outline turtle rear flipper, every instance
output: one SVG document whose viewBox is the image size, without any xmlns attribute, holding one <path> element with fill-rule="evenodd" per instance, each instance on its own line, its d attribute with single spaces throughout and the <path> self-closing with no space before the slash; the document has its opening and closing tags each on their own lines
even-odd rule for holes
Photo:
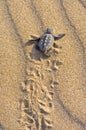
<svg viewBox="0 0 86 130">
<path fill-rule="evenodd" d="M 37 43 L 35 46 L 35 47 L 39 52 L 40 50 L 40 49 Z"/>
<path fill-rule="evenodd" d="M 54 36 L 54 40 L 58 40 L 65 36 L 65 34 L 59 34 Z"/>
</svg>

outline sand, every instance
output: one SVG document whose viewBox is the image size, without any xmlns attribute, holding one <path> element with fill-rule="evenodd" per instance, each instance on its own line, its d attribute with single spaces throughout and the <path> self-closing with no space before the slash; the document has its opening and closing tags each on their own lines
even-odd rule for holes
<svg viewBox="0 0 86 130">
<path fill-rule="evenodd" d="M 0 67 L 0 130 L 86 130 L 86 42 L 85 44 L 86 38 L 86 11 L 85 13 L 86 5 L 86 1 L 84 0 L 45 0 L 1 0 L 0 5 Z M 47 27 L 53 28 L 53 34 L 65 33 L 66 35 L 65 37 L 56 42 L 61 48 L 58 53 L 56 48 L 50 57 L 46 58 L 42 53 L 35 49 L 35 44 L 30 44 L 31 35 L 36 36 L 40 36 L 43 34 Z"/>
</svg>

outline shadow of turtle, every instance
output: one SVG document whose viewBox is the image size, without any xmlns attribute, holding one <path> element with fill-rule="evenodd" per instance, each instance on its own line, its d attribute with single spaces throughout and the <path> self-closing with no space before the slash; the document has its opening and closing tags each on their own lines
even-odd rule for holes
<svg viewBox="0 0 86 130">
<path fill-rule="evenodd" d="M 37 47 L 38 42 L 34 40 L 29 40 L 29 41 L 25 43 L 25 47 L 28 46 L 32 46 L 30 45 L 34 44 L 31 50 L 30 56 L 31 58 L 32 59 L 40 61 L 42 59 L 46 59 L 50 57 L 46 55 L 39 49 Z"/>
<path fill-rule="evenodd" d="M 52 54 L 49 56 L 48 56 L 41 51 L 41 50 L 37 48 L 38 42 L 34 40 L 29 40 L 26 44 L 25 42 L 25 46 L 31 46 L 33 43 L 33 46 L 30 53 L 30 57 L 32 60 L 41 61 L 42 59 L 45 60 L 51 58 L 51 55 L 53 56 L 53 54 L 55 58 L 56 57 L 58 53 L 58 52 L 54 50 L 54 52 L 52 52 Z M 57 65 L 59 66 L 63 64 L 62 62 L 58 60 Z"/>
<path fill-rule="evenodd" d="M 0 130 L 5 130 L 5 129 L 0 123 Z"/>
</svg>

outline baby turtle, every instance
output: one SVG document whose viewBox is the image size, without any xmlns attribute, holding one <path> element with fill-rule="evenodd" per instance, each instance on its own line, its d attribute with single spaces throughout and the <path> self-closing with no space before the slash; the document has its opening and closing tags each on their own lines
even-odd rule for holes
<svg viewBox="0 0 86 130">
<path fill-rule="evenodd" d="M 51 28 L 47 28 L 46 32 L 40 37 L 37 37 L 31 36 L 35 38 L 35 39 L 29 41 L 37 41 L 36 49 L 37 49 L 43 52 L 46 56 L 50 56 L 49 51 L 50 51 L 52 47 L 56 47 L 55 42 L 54 44 L 54 40 L 57 40 L 63 37 L 64 36 L 66 35 L 64 34 L 53 35 L 53 30 Z"/>
</svg>

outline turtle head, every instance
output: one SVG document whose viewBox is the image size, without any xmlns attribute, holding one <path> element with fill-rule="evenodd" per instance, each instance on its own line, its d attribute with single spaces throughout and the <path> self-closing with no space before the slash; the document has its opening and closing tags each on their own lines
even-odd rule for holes
<svg viewBox="0 0 86 130">
<path fill-rule="evenodd" d="M 46 33 L 51 34 L 52 34 L 53 30 L 52 28 L 47 28 Z"/>
</svg>

